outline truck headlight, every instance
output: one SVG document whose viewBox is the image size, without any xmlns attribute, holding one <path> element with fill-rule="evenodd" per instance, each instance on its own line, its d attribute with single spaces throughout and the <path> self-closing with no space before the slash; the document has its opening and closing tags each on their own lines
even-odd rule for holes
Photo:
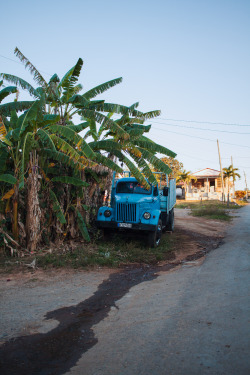
<svg viewBox="0 0 250 375">
<path fill-rule="evenodd" d="M 149 212 L 145 212 L 143 215 L 144 218 L 148 220 L 149 218 L 150 220 L 151 214 Z"/>
<path fill-rule="evenodd" d="M 106 217 L 110 217 L 111 215 L 111 210 L 105 210 L 104 213 L 105 218 Z"/>
</svg>

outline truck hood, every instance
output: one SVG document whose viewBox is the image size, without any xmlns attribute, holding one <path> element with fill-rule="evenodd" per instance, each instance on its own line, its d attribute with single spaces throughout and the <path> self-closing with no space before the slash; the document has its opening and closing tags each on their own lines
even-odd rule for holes
<svg viewBox="0 0 250 375">
<path fill-rule="evenodd" d="M 115 199 L 117 203 L 129 203 L 138 204 L 139 202 L 140 206 L 142 203 L 151 203 L 155 201 L 155 198 L 150 195 L 146 196 L 148 195 L 134 194 L 125 194 L 121 195 L 115 195 Z"/>
</svg>

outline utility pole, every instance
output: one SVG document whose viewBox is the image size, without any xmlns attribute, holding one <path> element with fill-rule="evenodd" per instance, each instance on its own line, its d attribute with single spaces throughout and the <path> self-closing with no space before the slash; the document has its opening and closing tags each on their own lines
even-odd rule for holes
<svg viewBox="0 0 250 375">
<path fill-rule="evenodd" d="M 248 197 L 248 191 L 247 182 L 245 170 L 244 172 L 243 170 L 245 178 L 246 190 L 246 200 Z"/>
<path fill-rule="evenodd" d="M 233 175 L 233 198 L 235 198 L 235 179 Z M 233 170 L 233 159 L 231 155 L 231 160 L 232 172 Z"/>
<path fill-rule="evenodd" d="M 218 153 L 219 157 L 219 159 L 221 174 L 222 190 L 222 202 L 224 202 L 224 184 L 223 171 L 221 161 L 220 151 L 219 146 L 219 142 L 217 138 Z"/>
</svg>

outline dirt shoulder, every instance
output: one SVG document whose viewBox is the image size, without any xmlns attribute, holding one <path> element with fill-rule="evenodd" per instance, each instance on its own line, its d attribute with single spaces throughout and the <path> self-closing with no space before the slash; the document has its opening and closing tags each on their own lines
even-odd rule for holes
<svg viewBox="0 0 250 375">
<path fill-rule="evenodd" d="M 181 209 L 175 208 L 175 230 L 172 235 L 176 236 L 178 245 L 175 251 L 175 256 L 174 263 L 183 262 L 187 260 L 192 260 L 200 258 L 213 249 L 217 248 L 222 242 L 225 235 L 226 228 L 231 224 L 223 221 L 207 219 L 202 217 L 195 217 L 190 215 L 191 211 L 190 209 Z"/>
<path fill-rule="evenodd" d="M 225 230 L 228 225 L 231 225 L 226 222 L 218 220 L 214 220 L 208 219 L 201 217 L 195 217 L 190 215 L 191 211 L 190 209 L 181 209 L 175 208 L 176 227 L 181 229 L 202 235 L 209 236 L 207 237 L 221 238 L 224 236 Z"/>
<path fill-rule="evenodd" d="M 163 236 L 170 236 L 174 244 L 174 249 L 173 256 L 167 261 L 160 261 L 157 265 L 151 266 L 144 264 L 132 264 L 123 268 L 113 269 L 98 267 L 89 271 L 84 270 L 64 269 L 50 269 L 48 270 L 23 268 L 22 272 L 15 271 L 11 273 L 2 272 L 0 275 L 0 282 L 2 326 L 0 339 L 2 342 L 14 337 L 22 335 L 29 335 L 35 333 L 43 333 L 57 325 L 57 322 L 49 320 L 44 320 L 45 314 L 49 311 L 67 306 L 76 304 L 80 301 L 86 300 L 95 292 L 100 284 L 115 274 L 127 273 L 128 277 L 130 272 L 134 272 L 134 270 L 151 270 L 152 273 L 167 270 L 177 266 L 183 263 L 203 257 L 207 252 L 219 246 L 223 238 L 227 226 L 230 225 L 223 222 L 201 218 L 191 217 L 188 209 L 177 209 L 175 211 L 175 231 L 172 233 L 167 233 Z"/>
</svg>

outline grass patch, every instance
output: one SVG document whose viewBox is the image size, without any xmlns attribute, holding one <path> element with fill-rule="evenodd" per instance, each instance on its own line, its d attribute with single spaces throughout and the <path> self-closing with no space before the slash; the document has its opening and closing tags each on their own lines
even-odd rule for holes
<svg viewBox="0 0 250 375">
<path fill-rule="evenodd" d="M 191 209 L 191 213 L 193 216 L 200 217 L 204 217 L 210 219 L 228 221 L 232 220 L 231 219 L 231 217 L 229 213 L 231 209 L 232 210 L 233 210 L 241 208 L 242 206 L 232 203 L 229 204 L 229 207 L 227 207 L 227 203 L 225 203 L 218 201 L 193 201 L 191 202 L 184 202 L 178 203 L 176 207 L 185 209 L 186 208 Z"/>
<path fill-rule="evenodd" d="M 204 217 L 210 219 L 228 221 L 232 220 L 231 219 L 227 210 L 221 208 L 210 206 L 212 207 L 203 207 L 205 206 L 197 208 L 192 208 L 191 211 L 192 211 L 192 215 L 198 217 Z"/>
<path fill-rule="evenodd" d="M 198 201 L 187 201 L 177 202 L 176 207 L 176 208 L 180 208 L 185 209 L 185 208 L 194 209 L 201 207 L 209 207 L 207 208 L 213 207 L 213 209 L 222 209 L 224 210 L 239 209 L 245 204 L 239 204 L 239 202 L 235 203 L 229 203 L 229 207 L 227 207 L 227 203 L 215 200 L 203 201 L 205 200 L 201 201 L 200 200 Z"/>
<path fill-rule="evenodd" d="M 56 248 L 48 250 L 41 250 L 36 252 L 33 256 L 29 256 L 22 258 L 12 258 L 2 255 L 0 258 L 0 266 L 2 271 L 6 270 L 7 272 L 16 269 L 20 270 L 25 268 L 24 266 L 36 259 L 36 266 L 43 269 L 56 268 L 70 268 L 77 269 L 81 268 L 88 269 L 96 266 L 103 267 L 120 267 L 125 265 L 138 264 L 156 264 L 161 261 L 175 258 L 174 251 L 176 247 L 176 240 L 174 235 L 163 234 L 160 246 L 154 249 L 146 246 L 145 239 L 142 235 L 131 234 L 131 235 L 121 233 L 114 234 L 107 240 L 99 239 L 93 244 L 76 243 L 74 248 L 67 248 L 67 244 L 63 245 L 60 249 Z"/>
<path fill-rule="evenodd" d="M 161 245 L 155 249 L 148 248 L 142 241 L 131 238 L 125 238 L 121 235 L 114 235 L 107 241 L 103 241 L 99 240 L 95 245 L 87 245 L 83 247 L 78 247 L 74 250 L 63 254 L 54 253 L 43 256 L 37 258 L 39 267 L 46 268 L 49 266 L 57 267 L 87 268 L 92 266 L 111 267 L 117 267 L 134 263 L 139 263 L 154 264 L 161 260 L 168 259 L 173 256 L 172 251 L 171 242 L 167 235 L 163 236 Z"/>
</svg>

